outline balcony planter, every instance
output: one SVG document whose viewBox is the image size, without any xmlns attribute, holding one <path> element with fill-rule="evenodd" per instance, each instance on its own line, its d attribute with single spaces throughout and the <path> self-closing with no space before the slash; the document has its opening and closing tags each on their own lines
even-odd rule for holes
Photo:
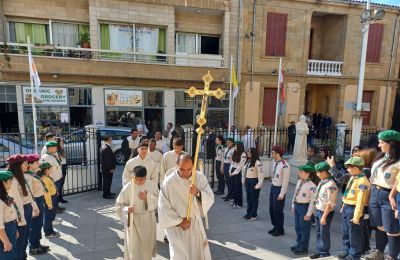
<svg viewBox="0 0 400 260">
<path fill-rule="evenodd" d="M 84 33 L 80 34 L 80 37 L 79 42 L 82 48 L 90 48 L 90 37 L 89 33 Z"/>
</svg>

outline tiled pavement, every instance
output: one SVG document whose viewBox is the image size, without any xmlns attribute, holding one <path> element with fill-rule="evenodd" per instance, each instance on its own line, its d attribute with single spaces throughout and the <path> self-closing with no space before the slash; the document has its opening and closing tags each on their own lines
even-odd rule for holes
<svg viewBox="0 0 400 260">
<path fill-rule="evenodd" d="M 51 247 L 51 254 L 44 255 L 29 259 L 122 259 L 123 238 L 122 223 L 115 215 L 114 206 L 115 201 L 102 199 L 102 193 L 98 191 L 92 191 L 66 197 L 69 201 L 66 212 L 58 216 L 64 220 L 61 225 L 56 227 L 62 234 L 61 238 L 42 239 L 43 243 Z M 270 236 L 267 232 L 271 227 L 267 208 L 268 194 L 270 186 L 270 181 L 266 181 L 260 194 L 259 216 L 258 220 L 250 222 L 242 220 L 244 209 L 234 209 L 221 200 L 221 196 L 216 196 L 215 203 L 209 213 L 209 226 L 208 235 L 213 259 L 230 259 L 239 260 L 250 259 L 292 259 L 297 258 L 289 249 L 295 241 L 294 222 L 290 209 L 290 201 L 286 200 L 285 225 L 285 235 L 277 238 Z M 341 249 L 341 224 L 339 214 L 335 214 L 332 229 L 332 253 L 338 253 Z M 169 259 L 168 246 L 163 243 L 163 233 L 159 230 L 157 236 L 158 253 L 155 259 Z M 119 192 L 121 185 L 121 168 L 113 180 L 113 192 Z M 310 244 L 310 252 L 315 249 L 315 229 L 313 227 Z M 289 189 L 289 198 L 293 197 L 294 187 L 292 184 Z"/>
</svg>

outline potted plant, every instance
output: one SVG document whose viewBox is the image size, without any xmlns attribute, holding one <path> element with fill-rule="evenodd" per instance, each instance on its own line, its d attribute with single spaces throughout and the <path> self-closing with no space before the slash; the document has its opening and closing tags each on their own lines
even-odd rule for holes
<svg viewBox="0 0 400 260">
<path fill-rule="evenodd" d="M 85 33 L 80 34 L 80 39 L 79 39 L 81 47 L 84 48 L 90 48 L 90 34 L 85 32 Z"/>
</svg>

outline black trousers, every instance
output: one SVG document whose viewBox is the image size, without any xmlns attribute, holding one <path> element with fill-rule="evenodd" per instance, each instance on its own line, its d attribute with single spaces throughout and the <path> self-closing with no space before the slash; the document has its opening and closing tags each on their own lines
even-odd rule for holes
<svg viewBox="0 0 400 260">
<path fill-rule="evenodd" d="M 221 172 L 221 161 L 216 160 L 215 163 L 215 170 L 218 181 L 218 191 L 224 193 L 225 187 L 225 177 L 223 172 Z"/>
<path fill-rule="evenodd" d="M 59 202 L 62 202 L 63 200 L 63 185 L 64 185 L 67 172 L 67 166 L 68 165 L 64 164 L 62 166 L 62 171 L 61 186 L 61 191 L 59 193 Z"/>
<path fill-rule="evenodd" d="M 103 172 L 103 197 L 111 195 L 111 189 L 113 174 L 112 172 Z"/>
</svg>

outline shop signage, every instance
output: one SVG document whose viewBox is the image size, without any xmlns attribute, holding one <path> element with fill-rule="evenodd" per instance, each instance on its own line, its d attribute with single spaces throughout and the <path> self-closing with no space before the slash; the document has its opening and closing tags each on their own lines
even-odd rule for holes
<svg viewBox="0 0 400 260">
<path fill-rule="evenodd" d="M 143 103 L 142 91 L 122 90 L 105 90 L 105 102 L 106 106 L 112 107 L 112 106 L 133 107 L 142 107 Z"/>
<path fill-rule="evenodd" d="M 40 87 L 40 94 L 35 94 L 35 103 L 39 105 L 68 105 L 68 92 L 67 88 L 56 88 Z M 29 87 L 23 87 L 23 96 L 24 104 L 32 104 L 32 100 L 33 96 L 31 92 L 31 88 Z"/>
</svg>

